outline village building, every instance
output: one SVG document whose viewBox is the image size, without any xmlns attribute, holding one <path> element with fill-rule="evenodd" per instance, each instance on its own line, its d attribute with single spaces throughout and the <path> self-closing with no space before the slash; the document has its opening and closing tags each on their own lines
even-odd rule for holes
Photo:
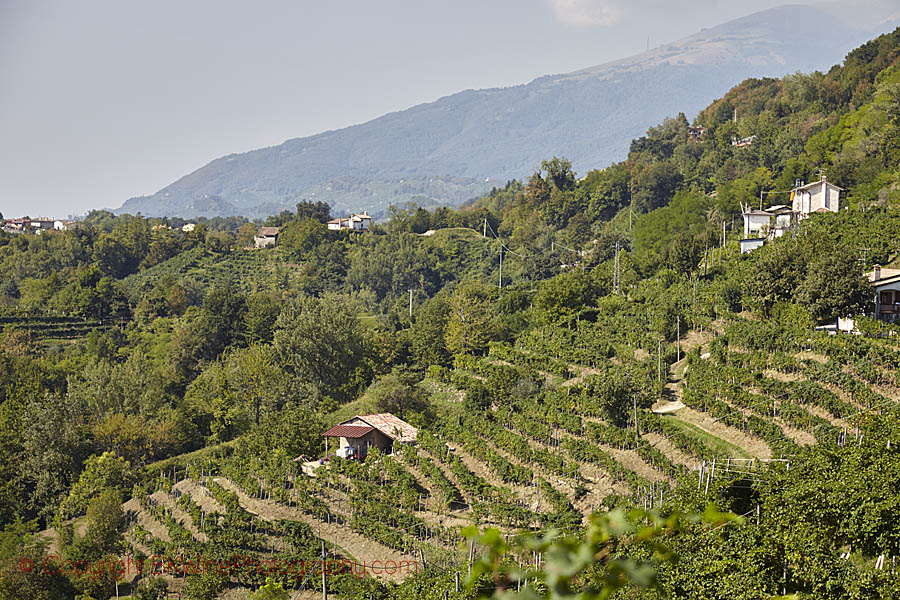
<svg viewBox="0 0 900 600">
<path fill-rule="evenodd" d="M 274 247 L 276 244 L 280 229 L 277 227 L 260 227 L 254 239 L 255 248 L 259 249 L 269 247 Z"/>
<path fill-rule="evenodd" d="M 325 438 L 339 438 L 339 448 L 335 454 L 343 458 L 363 460 L 367 456 L 369 449 L 373 447 L 377 448 L 383 453 L 390 453 L 395 444 L 400 443 L 415 444 L 417 436 L 417 429 L 390 413 L 378 413 L 380 414 L 359 415 L 334 426 L 322 434 Z"/>
<path fill-rule="evenodd" d="M 749 205 L 742 205 L 742 214 L 744 221 L 744 228 L 740 246 L 742 255 L 763 245 L 766 240 L 772 240 L 782 236 L 798 222 L 815 213 L 837 212 L 840 207 L 840 193 L 843 189 L 830 183 L 823 175 L 819 181 L 809 184 L 805 184 L 798 181 L 795 187 L 790 193 L 790 205 L 777 205 L 764 209 L 751 209 Z"/>
<path fill-rule="evenodd" d="M 368 215 L 367 211 L 360 214 L 355 214 L 348 217 L 338 218 L 328 221 L 327 226 L 328 230 L 333 230 L 338 231 L 343 230 L 364 232 L 369 231 L 372 218 Z"/>
<path fill-rule="evenodd" d="M 188 233 L 192 232 L 196 229 L 197 225 L 194 223 L 188 223 L 183 225 L 181 229 L 183 233 Z"/>
<path fill-rule="evenodd" d="M 827 181 L 826 177 L 822 175 L 819 181 L 805 185 L 801 184 L 794 188 L 791 193 L 792 209 L 798 219 L 806 219 L 811 213 L 838 212 L 840 207 L 840 196 L 841 188 Z"/>
<path fill-rule="evenodd" d="M 874 298 L 873 316 L 881 321 L 892 322 L 900 321 L 900 269 L 883 268 L 879 265 L 875 265 L 874 270 L 866 275 L 873 288 Z"/>
</svg>

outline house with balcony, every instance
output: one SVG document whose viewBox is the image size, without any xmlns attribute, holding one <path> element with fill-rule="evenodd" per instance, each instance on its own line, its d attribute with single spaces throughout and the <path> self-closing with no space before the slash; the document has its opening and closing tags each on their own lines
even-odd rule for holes
<svg viewBox="0 0 900 600">
<path fill-rule="evenodd" d="M 900 269 L 883 268 L 879 265 L 875 265 L 874 270 L 866 275 L 872 287 L 874 294 L 874 309 L 873 316 L 880 320 L 888 322 L 897 322 L 900 318 Z"/>
</svg>

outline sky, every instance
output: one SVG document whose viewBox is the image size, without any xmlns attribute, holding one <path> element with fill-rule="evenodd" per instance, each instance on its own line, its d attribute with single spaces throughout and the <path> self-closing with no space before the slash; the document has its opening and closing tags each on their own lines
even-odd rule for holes
<svg viewBox="0 0 900 600">
<path fill-rule="evenodd" d="M 499 87 L 525 83 L 542 75 L 562 73 L 623 58 L 747 14 L 786 3 L 782 0 L 380 0 L 260 0 L 240 2 L 225 0 L 79 0 L 0 0 L 0 212 L 5 216 L 76 216 L 94 208 L 119 207 L 128 197 L 151 194 L 220 156 L 278 144 L 286 140 L 348 126 L 466 89 Z"/>
</svg>

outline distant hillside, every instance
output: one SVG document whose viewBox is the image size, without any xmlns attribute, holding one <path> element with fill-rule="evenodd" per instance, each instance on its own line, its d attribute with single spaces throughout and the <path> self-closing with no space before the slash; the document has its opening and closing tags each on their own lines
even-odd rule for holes
<svg viewBox="0 0 900 600">
<path fill-rule="evenodd" d="M 413 200 L 421 205 L 458 204 L 510 179 L 528 176 L 542 159 L 557 155 L 568 156 L 579 174 L 624 158 L 629 141 L 644 132 L 648 126 L 680 110 L 692 115 L 746 77 L 779 76 L 792 72 L 825 68 L 841 60 L 846 51 L 879 32 L 891 29 L 891 23 L 858 17 L 852 26 L 828 9 L 792 5 L 764 11 L 730 22 L 636 56 L 567 74 L 541 77 L 527 84 L 502 89 L 468 90 L 348 128 L 286 141 L 281 145 L 219 158 L 150 196 L 128 199 L 118 211 L 153 216 L 262 216 L 290 207 L 303 198 L 329 201 L 335 214 L 366 209 L 375 216 L 383 214 L 389 203 Z"/>
</svg>

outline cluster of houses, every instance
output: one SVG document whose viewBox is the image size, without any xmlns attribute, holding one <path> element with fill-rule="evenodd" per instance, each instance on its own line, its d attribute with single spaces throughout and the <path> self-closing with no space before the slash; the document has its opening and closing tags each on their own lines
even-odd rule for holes
<svg viewBox="0 0 900 600">
<path fill-rule="evenodd" d="M 741 206 L 744 225 L 743 235 L 740 244 L 741 253 L 747 253 L 761 246 L 768 240 L 772 240 L 783 235 L 798 222 L 816 213 L 839 212 L 841 188 L 827 181 L 824 174 L 819 181 L 807 184 L 800 183 L 790 191 L 790 205 L 779 204 L 764 209 L 752 209 L 748 206 Z"/>
<path fill-rule="evenodd" d="M 155 231 L 158 230 L 180 230 L 185 233 L 189 233 L 194 231 L 198 225 L 195 223 L 187 223 L 179 227 L 172 227 L 166 224 L 160 224 L 154 225 L 151 229 Z"/>
<path fill-rule="evenodd" d="M 27 233 L 41 233 L 48 230 L 65 231 L 75 226 L 76 222 L 72 220 L 62 220 L 43 217 L 34 219 L 26 217 L 22 218 L 5 219 L 2 224 L 2 230 L 8 233 L 18 234 Z"/>
<path fill-rule="evenodd" d="M 742 206 L 744 225 L 743 235 L 740 244 L 741 253 L 747 253 L 774 239 L 783 236 L 798 222 L 808 218 L 812 215 L 839 211 L 841 188 L 827 181 L 824 175 L 818 181 L 807 184 L 800 182 L 790 193 L 790 205 L 776 205 L 763 209 L 752 209 L 748 206 Z M 873 310 L 871 315 L 883 322 L 900 322 L 900 269 L 884 268 L 876 264 L 873 270 L 865 275 L 873 288 Z M 836 330 L 853 331 L 855 327 L 852 319 L 841 319 L 834 325 L 824 327 Z"/>
<path fill-rule="evenodd" d="M 335 231 L 343 231 L 366 232 L 370 230 L 372 218 L 366 211 L 360 214 L 354 214 L 348 217 L 339 218 L 328 221 L 326 225 L 328 230 Z M 274 247 L 277 243 L 280 228 L 276 227 L 260 227 L 254 238 L 254 244 L 257 249 L 270 247 Z"/>
<path fill-rule="evenodd" d="M 338 231 L 343 230 L 364 232 L 369 230 L 371 224 L 372 218 L 368 215 L 367 211 L 360 214 L 354 214 L 348 217 L 342 218 L 338 218 L 328 221 L 327 226 L 328 230 L 334 230 Z"/>
</svg>

